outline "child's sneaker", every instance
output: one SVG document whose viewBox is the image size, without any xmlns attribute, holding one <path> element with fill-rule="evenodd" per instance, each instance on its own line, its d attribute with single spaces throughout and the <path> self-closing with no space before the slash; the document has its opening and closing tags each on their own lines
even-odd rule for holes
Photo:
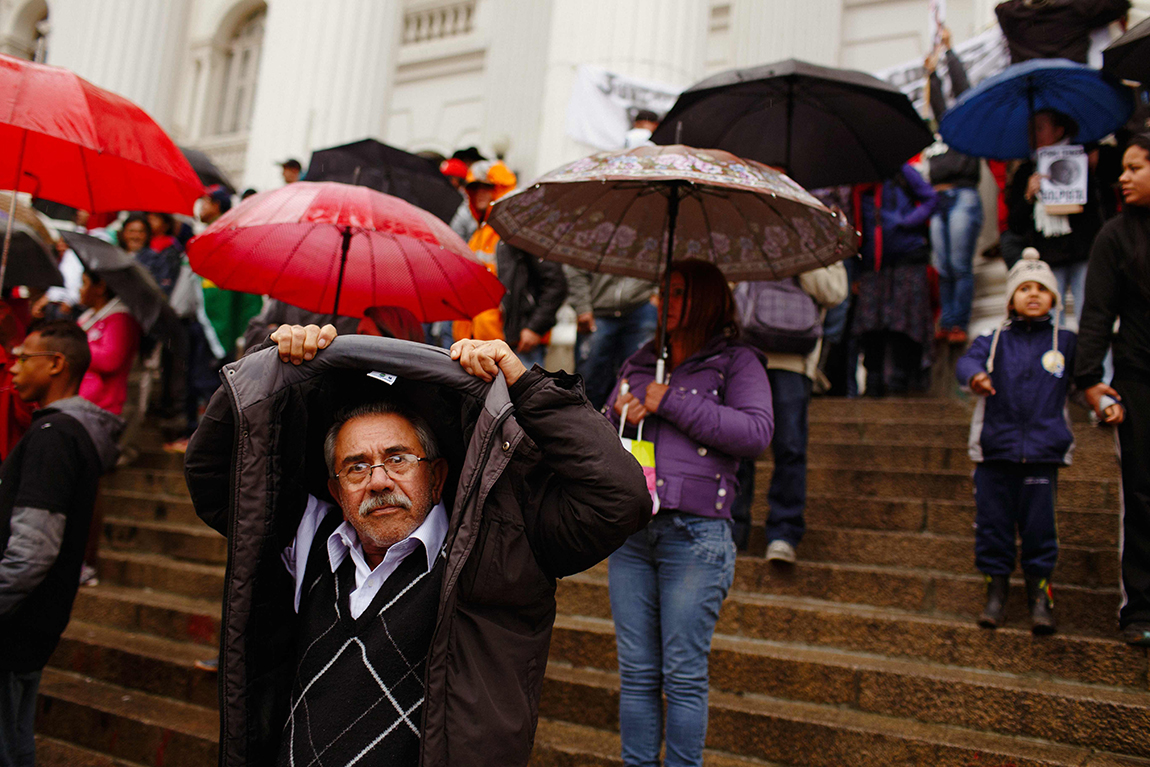
<svg viewBox="0 0 1150 767">
<path fill-rule="evenodd" d="M 1006 603 L 1009 589 L 1009 576 L 999 575 L 991 576 L 985 576 L 987 587 L 987 598 L 985 607 L 978 621 L 979 626 L 988 629 L 995 629 L 1004 624 Z"/>
<path fill-rule="evenodd" d="M 1028 607 L 1030 608 L 1032 623 L 1032 632 L 1036 635 L 1048 635 L 1054 633 L 1056 628 L 1053 612 L 1053 601 L 1050 583 L 1048 579 L 1026 577 Z"/>
</svg>

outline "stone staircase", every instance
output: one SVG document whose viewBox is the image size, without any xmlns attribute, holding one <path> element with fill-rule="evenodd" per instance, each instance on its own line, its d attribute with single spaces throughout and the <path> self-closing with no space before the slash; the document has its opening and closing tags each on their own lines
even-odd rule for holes
<svg viewBox="0 0 1150 767">
<path fill-rule="evenodd" d="M 760 524 L 747 554 L 739 557 L 734 587 L 723 609 L 712 650 L 708 766 L 760 765 L 1150 766 L 1150 666 L 1146 653 L 1116 641 L 1118 478 L 1111 433 L 1079 423 L 1076 464 L 1059 476 L 1059 525 L 1062 549 L 1054 590 L 1060 633 L 1036 640 L 1028 630 L 1018 579 L 1010 606 L 1011 626 L 991 633 L 974 626 L 984 586 L 973 568 L 971 466 L 965 454 L 968 410 L 955 400 L 850 401 L 822 399 L 812 405 L 809 528 L 795 568 L 767 566 Z M 217 642 L 226 549 L 223 539 L 196 519 L 184 486 L 179 458 L 159 451 L 157 435 L 144 429 L 139 460 L 105 479 L 99 502 L 105 515 L 100 586 L 82 589 L 66 634 L 43 677 L 37 723 L 40 765 L 214 766 L 218 732 L 215 675 L 193 668 L 194 660 L 213 656 Z M 532 764 L 538 767 L 620 764 L 617 728 L 618 682 L 605 564 L 560 583 L 559 606 Z M 770 460 L 759 466 L 759 499 L 769 482 Z M 766 516 L 761 500 L 754 510 L 757 524 Z"/>
</svg>

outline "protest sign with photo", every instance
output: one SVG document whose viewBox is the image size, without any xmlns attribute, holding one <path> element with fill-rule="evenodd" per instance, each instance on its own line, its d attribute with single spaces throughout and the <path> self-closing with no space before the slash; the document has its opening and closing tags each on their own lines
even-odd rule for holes
<svg viewBox="0 0 1150 767">
<path fill-rule="evenodd" d="M 1049 212 L 1056 213 L 1051 207 L 1072 206 L 1076 208 L 1085 204 L 1087 200 L 1087 157 L 1082 146 L 1070 145 L 1044 147 L 1037 150 L 1037 172 L 1042 176 L 1039 195 Z"/>
</svg>

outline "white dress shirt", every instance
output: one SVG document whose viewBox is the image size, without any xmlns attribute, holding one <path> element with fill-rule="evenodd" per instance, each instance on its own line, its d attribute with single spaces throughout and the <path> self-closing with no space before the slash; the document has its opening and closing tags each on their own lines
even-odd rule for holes
<svg viewBox="0 0 1150 767">
<path fill-rule="evenodd" d="M 425 550 L 428 571 L 433 565 L 443 544 L 447 530 L 447 517 L 444 505 L 441 501 L 428 514 L 422 524 L 406 538 L 389 547 L 382 562 L 373 570 L 366 561 L 354 526 L 345 520 L 328 536 L 327 549 L 331 570 L 334 574 L 349 554 L 355 566 L 355 589 L 349 593 L 349 604 L 352 617 L 357 618 L 365 611 L 389 576 L 396 570 L 402 561 L 422 544 Z M 309 495 L 306 508 L 292 543 L 283 551 L 281 558 L 289 573 L 295 580 L 294 608 L 298 614 L 307 561 L 318 527 L 328 513 L 343 514 L 337 507 Z"/>
</svg>

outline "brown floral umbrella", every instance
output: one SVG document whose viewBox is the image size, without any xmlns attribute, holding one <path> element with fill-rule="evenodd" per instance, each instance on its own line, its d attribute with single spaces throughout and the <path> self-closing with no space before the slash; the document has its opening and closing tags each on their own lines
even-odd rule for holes
<svg viewBox="0 0 1150 767">
<path fill-rule="evenodd" d="M 529 187 L 499 200 L 493 208 L 488 221 L 506 242 L 543 258 L 589 270 L 656 280 L 669 277 L 668 265 L 674 260 L 696 257 L 716 264 L 730 281 L 781 279 L 835 263 L 857 252 L 858 235 L 842 213 L 830 210 L 785 175 L 766 166 L 722 151 L 670 144 L 596 154 L 551 171 Z"/>
</svg>

